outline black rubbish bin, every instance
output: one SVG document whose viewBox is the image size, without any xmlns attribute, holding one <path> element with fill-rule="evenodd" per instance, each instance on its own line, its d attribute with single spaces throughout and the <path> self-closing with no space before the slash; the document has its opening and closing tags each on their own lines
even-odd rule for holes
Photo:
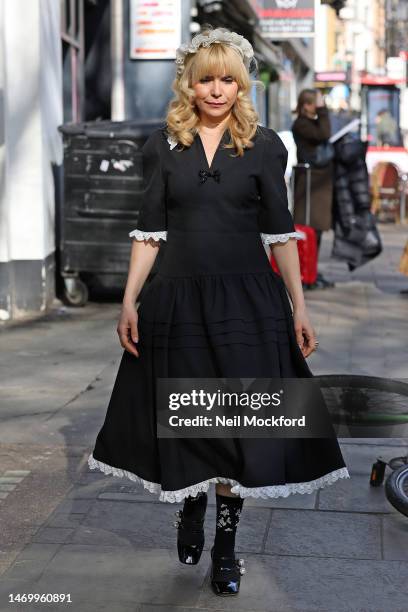
<svg viewBox="0 0 408 612">
<path fill-rule="evenodd" d="M 100 121 L 62 125 L 58 128 L 62 132 L 64 147 L 63 192 L 62 202 L 58 217 L 59 221 L 58 243 L 59 251 L 59 270 L 63 281 L 61 298 L 67 305 L 82 306 L 88 301 L 88 284 L 97 279 L 102 285 L 110 284 L 119 288 L 125 283 L 129 260 L 131 241 L 128 235 L 136 226 L 140 205 L 140 194 L 142 186 L 142 169 L 141 148 L 151 132 L 164 124 L 163 120 L 118 122 Z M 153 273 L 157 265 L 157 258 Z"/>
</svg>

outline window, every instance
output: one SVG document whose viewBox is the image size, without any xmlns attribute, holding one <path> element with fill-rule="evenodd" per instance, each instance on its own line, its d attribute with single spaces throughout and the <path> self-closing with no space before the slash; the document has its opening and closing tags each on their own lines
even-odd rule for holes
<svg viewBox="0 0 408 612">
<path fill-rule="evenodd" d="M 84 0 L 61 0 L 61 28 L 62 50 L 63 74 L 63 94 L 64 122 L 78 122 L 82 120 L 83 116 L 84 94 Z"/>
</svg>

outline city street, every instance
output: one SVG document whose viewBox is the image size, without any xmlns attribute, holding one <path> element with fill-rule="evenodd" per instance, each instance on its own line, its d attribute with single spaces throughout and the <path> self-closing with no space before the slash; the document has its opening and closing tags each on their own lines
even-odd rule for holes
<svg viewBox="0 0 408 612">
<path fill-rule="evenodd" d="M 383 489 L 369 486 L 370 467 L 379 454 L 387 459 L 408 453 L 407 439 L 341 439 L 341 446 L 351 476 L 313 494 L 298 495 L 272 500 L 246 499 L 237 536 L 237 553 L 246 560 L 239 597 L 223 598 L 213 595 L 209 580 L 209 554 L 215 527 L 215 502 L 212 488 L 206 522 L 206 546 L 200 562 L 195 568 L 181 565 L 177 558 L 174 514 L 180 504 L 164 504 L 132 482 L 88 471 L 87 458 L 104 417 L 122 351 L 115 332 L 121 302 L 90 302 L 85 308 L 67 308 L 57 301 L 51 313 L 36 320 L 7 324 L 0 328 L 1 413 L 0 424 L 0 610 L 62 610 L 66 604 L 9 604 L 9 594 L 46 593 L 70 594 L 74 611 L 155 612 L 222 610 L 276 612 L 402 612 L 407 609 L 408 559 L 408 521 L 387 502 Z M 336 288 L 306 292 L 307 304 L 321 346 L 308 360 L 313 373 L 346 373 L 408 379 L 408 295 L 399 292 L 408 288 L 408 278 L 398 273 L 398 261 L 408 235 L 407 227 L 379 224 L 385 248 L 381 256 L 351 275 L 343 264 L 329 258 L 333 233 L 323 233 L 322 272 L 336 283 Z"/>
</svg>

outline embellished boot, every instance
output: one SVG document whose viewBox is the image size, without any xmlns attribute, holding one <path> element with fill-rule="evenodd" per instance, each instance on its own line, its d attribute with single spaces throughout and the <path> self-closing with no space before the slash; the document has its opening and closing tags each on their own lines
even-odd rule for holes
<svg viewBox="0 0 408 612">
<path fill-rule="evenodd" d="M 244 558 L 236 559 L 235 556 L 223 556 L 214 558 L 214 547 L 211 548 L 211 558 L 212 562 L 211 571 L 211 583 L 213 590 L 217 595 L 222 596 L 235 595 L 239 593 L 241 575 L 243 575 L 246 571 L 244 564 Z"/>
<path fill-rule="evenodd" d="M 235 540 L 236 530 L 238 525 L 243 504 L 243 498 L 223 496 L 216 494 L 217 513 L 216 532 L 214 544 L 211 550 L 211 585 L 215 594 L 222 596 L 235 595 L 239 592 L 241 576 L 246 572 L 243 559 L 236 559 L 235 554 Z"/>
<path fill-rule="evenodd" d="M 205 542 L 204 529 L 204 523 L 208 497 L 205 492 L 201 492 L 195 497 L 190 497 L 185 498 L 183 509 L 179 510 L 175 513 L 178 519 L 173 525 L 178 529 L 177 538 L 177 546 L 180 563 L 194 565 L 199 562 Z"/>
</svg>

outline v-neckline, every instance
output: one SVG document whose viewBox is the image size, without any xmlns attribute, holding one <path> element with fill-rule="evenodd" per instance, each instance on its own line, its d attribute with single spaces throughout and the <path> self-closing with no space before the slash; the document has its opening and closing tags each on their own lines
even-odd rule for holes
<svg viewBox="0 0 408 612">
<path fill-rule="evenodd" d="M 224 131 L 220 139 L 211 161 L 211 164 L 209 164 L 207 156 L 205 150 L 203 142 L 199 133 L 198 131 L 196 135 L 198 139 L 202 154 L 203 158 L 204 158 L 208 171 L 212 171 L 211 170 L 214 165 L 215 160 L 217 155 L 219 152 L 221 145 L 224 141 L 226 134 L 228 130 L 228 126 Z"/>
</svg>

